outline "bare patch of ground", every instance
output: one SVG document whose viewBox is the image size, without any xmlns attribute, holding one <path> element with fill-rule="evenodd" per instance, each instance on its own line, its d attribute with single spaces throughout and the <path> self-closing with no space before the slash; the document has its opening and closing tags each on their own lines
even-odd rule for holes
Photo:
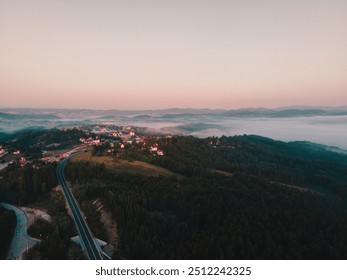
<svg viewBox="0 0 347 280">
<path fill-rule="evenodd" d="M 109 250 L 107 251 L 113 252 L 117 245 L 118 236 L 117 225 L 113 218 L 111 213 L 109 211 L 105 210 L 100 200 L 97 200 L 94 205 L 95 207 L 100 213 L 101 218 L 100 218 L 106 229 L 108 240 L 106 248 Z"/>
<path fill-rule="evenodd" d="M 231 177 L 235 174 L 229 172 L 218 170 L 210 170 L 210 172 L 214 174 L 219 174 L 227 177 Z"/>
<path fill-rule="evenodd" d="M 309 191 L 309 190 L 299 186 L 287 184 L 284 183 L 271 181 L 270 183 L 273 184 L 275 184 L 286 187 L 298 190 L 302 192 L 306 192 Z"/>
<path fill-rule="evenodd" d="M 36 220 L 41 219 L 51 222 L 52 219 L 50 215 L 44 210 L 36 208 L 20 207 L 19 207 L 25 214 L 27 218 L 28 222 L 28 227 L 30 227 Z"/>
</svg>

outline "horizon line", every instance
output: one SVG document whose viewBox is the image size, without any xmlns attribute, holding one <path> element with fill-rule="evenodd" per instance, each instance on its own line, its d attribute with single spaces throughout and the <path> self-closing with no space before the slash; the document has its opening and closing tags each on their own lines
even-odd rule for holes
<svg viewBox="0 0 347 280">
<path fill-rule="evenodd" d="M 103 108 L 73 108 L 51 107 L 4 107 L 0 106 L 0 110 L 47 110 L 78 110 L 101 111 L 129 111 L 127 112 L 136 111 L 156 111 L 179 110 L 212 110 L 229 111 L 234 110 L 265 109 L 271 110 L 282 109 L 296 109 L 309 108 L 324 109 L 322 108 L 331 109 L 336 109 L 347 108 L 347 104 L 345 105 L 334 106 L 320 105 L 293 105 L 274 107 L 251 107 L 253 106 L 248 107 L 226 108 L 219 108 L 197 107 L 176 107 L 154 108 L 130 108 L 126 109 L 116 108 L 109 109 Z"/>
</svg>

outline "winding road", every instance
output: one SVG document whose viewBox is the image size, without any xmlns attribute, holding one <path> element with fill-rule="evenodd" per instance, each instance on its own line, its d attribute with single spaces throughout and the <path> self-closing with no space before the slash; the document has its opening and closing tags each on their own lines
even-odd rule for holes
<svg viewBox="0 0 347 280">
<path fill-rule="evenodd" d="M 17 223 L 16 221 L 16 226 L 14 235 L 12 240 L 11 245 L 7 258 L 8 260 L 21 259 L 24 252 L 37 244 L 40 240 L 32 238 L 27 235 L 28 221 L 27 217 L 24 212 L 19 208 L 12 205 L 6 203 L 2 203 L 3 207 L 9 210 L 13 210 L 15 212 Z"/>
<path fill-rule="evenodd" d="M 58 166 L 56 172 L 59 182 L 62 187 L 64 194 L 72 212 L 74 221 L 80 237 L 80 241 L 82 246 L 85 250 L 87 257 L 91 260 L 102 260 L 100 252 L 100 247 L 96 244 L 92 234 L 85 220 L 83 215 L 82 215 L 77 203 L 70 190 L 66 182 L 64 175 L 64 168 L 66 164 L 71 158 L 78 154 L 73 154 L 67 158 L 62 161 Z"/>
</svg>

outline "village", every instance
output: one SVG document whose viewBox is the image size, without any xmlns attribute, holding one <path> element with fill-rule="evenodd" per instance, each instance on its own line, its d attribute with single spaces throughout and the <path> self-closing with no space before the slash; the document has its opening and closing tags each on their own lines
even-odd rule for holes
<svg viewBox="0 0 347 280">
<path fill-rule="evenodd" d="M 7 143 L 0 144 L 0 170 L 10 166 L 21 168 L 30 165 L 34 168 L 40 168 L 42 165 L 55 162 L 57 163 L 78 151 L 92 151 L 94 155 L 109 155 L 117 158 L 122 156 L 125 151 L 130 151 L 145 153 L 149 155 L 163 157 L 165 153 L 157 141 L 163 138 L 170 139 L 172 135 L 146 135 L 141 128 L 129 126 L 117 127 L 109 125 L 96 125 L 92 126 L 67 128 L 61 130 L 67 133 L 71 130 L 77 131 L 83 136 L 73 140 L 73 144 L 66 147 L 61 143 L 49 143 L 41 142 L 34 144 L 40 147 L 39 151 L 39 155 L 33 156 L 28 151 L 19 149 L 17 139 L 14 139 Z"/>
<path fill-rule="evenodd" d="M 104 151 L 109 154 L 115 154 L 118 158 L 122 153 L 122 151 L 127 149 L 134 148 L 139 151 L 143 151 L 147 150 L 154 156 L 164 156 L 164 152 L 155 141 L 161 138 L 158 136 L 151 136 L 143 135 L 143 133 L 139 134 L 136 131 L 137 128 L 134 128 L 130 126 L 125 126 L 120 129 L 113 129 L 108 127 L 102 126 L 95 126 L 92 130 L 84 129 L 86 137 L 82 137 L 78 140 L 83 144 L 90 146 L 94 146 L 103 147 L 106 149 L 97 149 Z M 172 135 L 166 135 L 165 138 L 172 138 Z"/>
</svg>

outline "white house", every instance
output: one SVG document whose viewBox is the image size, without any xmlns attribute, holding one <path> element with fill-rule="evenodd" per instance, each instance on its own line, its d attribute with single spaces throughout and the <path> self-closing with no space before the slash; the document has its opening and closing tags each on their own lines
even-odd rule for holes
<svg viewBox="0 0 347 280">
<path fill-rule="evenodd" d="M 158 147 L 155 147 L 151 146 L 150 148 L 150 152 L 157 152 L 158 151 Z"/>
</svg>

